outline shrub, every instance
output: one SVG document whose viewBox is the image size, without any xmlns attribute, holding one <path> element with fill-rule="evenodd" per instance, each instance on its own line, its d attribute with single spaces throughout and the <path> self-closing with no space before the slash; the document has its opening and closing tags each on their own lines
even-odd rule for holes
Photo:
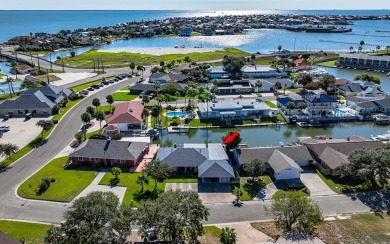
<svg viewBox="0 0 390 244">
<path fill-rule="evenodd" d="M 81 94 L 73 93 L 69 95 L 68 99 L 71 101 L 77 100 L 83 97 Z"/>
<path fill-rule="evenodd" d="M 41 194 L 46 191 L 49 187 L 51 183 L 51 179 L 49 178 L 42 178 L 40 182 L 37 189 L 36 190 L 36 194 Z"/>
<path fill-rule="evenodd" d="M 178 122 L 174 121 L 176 122 L 171 122 L 170 125 L 173 126 L 178 126 Z"/>
<path fill-rule="evenodd" d="M 105 136 L 101 134 L 94 134 L 92 135 L 91 135 L 90 139 L 106 139 L 106 136 Z"/>
</svg>

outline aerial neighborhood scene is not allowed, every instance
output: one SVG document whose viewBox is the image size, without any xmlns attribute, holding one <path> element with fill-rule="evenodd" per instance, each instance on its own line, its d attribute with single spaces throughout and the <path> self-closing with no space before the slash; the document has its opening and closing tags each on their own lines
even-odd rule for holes
<svg viewBox="0 0 390 244">
<path fill-rule="evenodd" d="M 257 10 L 179 10 L 71 11 L 23 11 L 3 10 L 8 20 L 0 24 L 0 195 L 0 243 L 349 243 L 390 243 L 390 145 L 390 67 L 389 16 L 386 10 L 261 10 Z M 192 0 L 179 6 L 190 9 Z M 49 21 L 57 25 L 45 27 Z M 13 9 L 11 2 L 7 9 Z"/>
</svg>

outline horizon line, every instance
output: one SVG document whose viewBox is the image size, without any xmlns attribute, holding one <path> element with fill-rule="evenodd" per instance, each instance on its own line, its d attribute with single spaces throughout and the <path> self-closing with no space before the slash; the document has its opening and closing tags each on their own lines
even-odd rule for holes
<svg viewBox="0 0 390 244">
<path fill-rule="evenodd" d="M 368 9 L 364 8 L 366 9 L 260 9 L 256 10 L 244 9 L 217 9 L 213 10 L 201 9 L 0 9 L 0 11 L 202 11 L 206 12 L 221 11 L 276 11 L 341 11 L 360 11 L 362 10 L 367 11 L 386 10 L 390 10 L 390 8 L 378 9 Z"/>
</svg>

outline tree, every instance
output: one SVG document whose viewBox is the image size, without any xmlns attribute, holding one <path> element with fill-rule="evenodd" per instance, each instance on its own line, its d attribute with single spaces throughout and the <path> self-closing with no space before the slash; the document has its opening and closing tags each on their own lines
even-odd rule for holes
<svg viewBox="0 0 390 244">
<path fill-rule="evenodd" d="M 299 84 L 300 84 L 304 87 L 308 84 L 312 82 L 313 80 L 311 76 L 310 75 L 310 74 L 301 73 L 297 76 L 296 76 L 294 81 Z"/>
<path fill-rule="evenodd" d="M 252 65 L 253 63 L 256 58 L 255 54 L 253 54 L 251 55 Z"/>
<path fill-rule="evenodd" d="M 338 167 L 338 171 L 339 169 L 342 177 L 351 177 L 355 179 L 361 179 L 371 183 L 374 188 L 379 186 L 376 180 L 378 180 L 382 187 L 386 186 L 390 177 L 390 149 L 386 148 L 376 149 L 362 148 L 353 151 L 349 154 L 348 159 L 349 163 L 345 163 Z"/>
<path fill-rule="evenodd" d="M 20 87 L 23 89 L 26 89 L 38 87 L 38 84 L 36 82 L 27 80 L 25 80 L 21 83 Z"/>
<path fill-rule="evenodd" d="M 254 85 L 255 88 L 260 89 L 262 86 L 262 81 L 261 80 L 257 80 Z"/>
<path fill-rule="evenodd" d="M 378 45 L 377 44 L 376 49 L 378 53 L 379 51 L 381 48 L 381 47 L 382 46 Z"/>
<path fill-rule="evenodd" d="M 83 133 L 81 132 L 77 132 L 74 136 L 76 140 L 78 143 L 79 144 L 81 144 L 83 141 Z"/>
<path fill-rule="evenodd" d="M 379 76 L 373 75 L 367 73 L 363 73 L 361 74 L 355 75 L 354 80 L 360 80 L 372 82 L 379 85 L 380 83 L 381 85 L 381 81 Z"/>
<path fill-rule="evenodd" d="M 143 72 L 145 71 L 145 67 L 144 66 L 138 65 L 137 68 L 137 72 L 141 71 L 142 73 L 142 78 L 143 76 Z"/>
<path fill-rule="evenodd" d="M 238 133 L 231 142 L 226 143 L 225 146 L 226 151 L 228 152 L 232 149 L 237 147 L 241 142 L 242 139 L 241 138 L 239 133 L 238 132 L 236 133 Z M 222 138 L 223 142 L 224 141 L 226 140 L 228 136 L 232 136 L 232 135 L 237 132 L 234 132 L 227 132 Z"/>
<path fill-rule="evenodd" d="M 282 88 L 282 86 L 280 82 L 278 81 L 276 81 L 274 85 L 274 87 L 276 94 L 278 94 L 278 90 Z"/>
<path fill-rule="evenodd" d="M 295 103 L 293 102 L 288 102 L 286 105 L 286 107 L 289 111 L 289 115 L 291 115 L 291 110 L 294 109 L 295 109 Z"/>
<path fill-rule="evenodd" d="M 55 104 L 52 109 L 52 114 L 58 114 L 59 113 L 61 108 L 59 104 Z"/>
<path fill-rule="evenodd" d="M 329 74 L 325 74 L 327 75 L 323 76 L 319 82 L 319 85 L 326 93 L 328 89 L 331 85 L 335 84 L 336 80 L 335 76 Z"/>
<path fill-rule="evenodd" d="M 75 52 L 73 51 L 71 51 L 71 57 L 74 58 L 75 56 Z"/>
<path fill-rule="evenodd" d="M 36 127 L 37 126 L 42 128 L 41 138 L 43 138 L 45 130 L 46 131 L 48 131 L 54 127 L 54 125 L 52 121 L 53 120 L 40 120 L 36 123 Z"/>
<path fill-rule="evenodd" d="M 241 72 L 241 68 L 245 65 L 245 59 L 232 56 L 226 56 L 223 60 L 222 62 L 227 72 L 231 73 L 234 77 L 239 77 Z"/>
<path fill-rule="evenodd" d="M 135 211 L 129 206 L 120 206 L 118 197 L 113 192 L 104 192 L 97 191 L 89 193 L 86 197 L 81 197 L 75 200 L 70 208 L 65 211 L 64 218 L 64 222 L 59 226 L 51 226 L 45 237 L 45 243 L 56 243 L 60 244 L 71 243 L 127 243 L 127 238 L 131 233 L 131 228 L 135 221 Z"/>
<path fill-rule="evenodd" d="M 306 109 L 307 107 L 306 103 L 305 102 L 301 102 L 298 104 L 298 108 L 301 110 L 301 114 L 302 114 L 302 110 Z"/>
<path fill-rule="evenodd" d="M 134 70 L 136 66 L 134 62 L 131 62 L 129 65 L 130 68 L 132 72 L 132 74 L 134 74 Z"/>
<path fill-rule="evenodd" d="M 363 47 L 365 44 L 364 40 L 361 40 L 359 44 L 360 45 L 359 50 L 360 52 L 363 48 Z"/>
<path fill-rule="evenodd" d="M 220 237 L 220 241 L 224 244 L 235 244 L 237 240 L 237 236 L 234 228 L 233 228 L 226 227 L 221 229 Z"/>
<path fill-rule="evenodd" d="M 192 98 L 194 98 L 198 93 L 197 89 L 192 87 L 188 87 L 190 88 L 186 91 L 186 93 L 189 97 L 189 107 L 190 105 L 192 109 L 193 104 L 192 103 Z"/>
<path fill-rule="evenodd" d="M 390 45 L 388 45 L 384 48 L 386 48 L 386 53 L 388 54 L 390 47 Z"/>
<path fill-rule="evenodd" d="M 240 187 L 235 186 L 232 193 L 236 198 L 237 202 L 239 202 L 240 198 L 243 194 L 242 189 L 241 191 Z"/>
<path fill-rule="evenodd" d="M 282 194 L 275 196 L 274 200 L 272 204 L 271 211 L 276 217 L 276 227 L 285 231 L 291 231 L 294 227 L 302 231 L 311 233 L 317 225 L 323 221 L 323 217 L 322 212 L 318 205 L 314 202 L 308 198 L 304 196 L 301 192 L 293 191 L 295 192 L 283 192 Z"/>
<path fill-rule="evenodd" d="M 118 177 L 122 172 L 121 168 L 117 167 L 113 167 L 112 169 L 111 167 L 111 173 L 115 178 L 115 180 L 118 180 Z"/>
<path fill-rule="evenodd" d="M 94 107 L 90 106 L 89 105 L 86 109 L 86 112 L 90 114 L 92 118 L 94 115 L 95 117 L 95 111 Z"/>
<path fill-rule="evenodd" d="M 3 143 L 1 144 L 0 145 L 0 155 L 2 155 L 11 160 L 12 155 L 16 153 L 19 149 L 19 147 L 17 145 L 9 143 Z"/>
<path fill-rule="evenodd" d="M 81 115 L 81 119 L 84 124 L 84 126 L 91 121 L 91 115 L 88 113 L 86 112 Z"/>
<path fill-rule="evenodd" d="M 170 94 L 173 95 L 178 91 L 178 89 L 176 85 L 172 83 L 169 83 L 165 85 L 165 91 Z"/>
<path fill-rule="evenodd" d="M 144 189 L 144 184 L 149 184 L 149 179 L 147 175 L 143 174 L 139 176 L 138 176 L 136 180 L 136 183 L 140 185 L 141 185 L 141 189 L 140 192 L 142 193 Z"/>
<path fill-rule="evenodd" d="M 279 53 L 280 53 L 282 49 L 282 45 L 278 45 L 278 48 L 277 46 Z"/>
<path fill-rule="evenodd" d="M 165 62 L 164 61 L 160 61 L 159 65 L 162 67 L 166 66 L 165 65 Z"/>
<path fill-rule="evenodd" d="M 180 93 L 178 90 L 175 94 L 176 100 L 176 106 L 177 108 L 177 103 L 181 94 Z"/>
<path fill-rule="evenodd" d="M 349 48 L 350 52 L 352 52 L 354 48 L 352 47 L 354 46 L 350 46 Z"/>
<path fill-rule="evenodd" d="M 147 163 L 144 167 L 144 171 L 147 175 L 148 176 L 154 179 L 155 183 L 155 185 L 153 191 L 155 191 L 157 187 L 157 181 L 163 181 L 168 178 L 172 174 L 172 170 L 170 166 L 169 165 L 158 160 L 152 160 L 151 162 Z"/>
<path fill-rule="evenodd" d="M 187 55 L 184 59 L 184 62 L 190 63 L 191 62 L 191 58 L 188 56 Z"/>
<path fill-rule="evenodd" d="M 92 101 L 92 105 L 96 107 L 96 109 L 100 106 L 100 102 L 99 98 L 94 98 Z"/>
<path fill-rule="evenodd" d="M 144 108 L 141 115 L 145 122 L 147 122 L 147 119 L 150 113 L 149 109 L 145 108 Z"/>
<path fill-rule="evenodd" d="M 161 83 L 159 81 L 155 81 L 154 84 L 154 89 L 156 90 L 156 94 L 158 97 L 160 90 L 161 92 L 162 86 L 161 88 Z"/>
<path fill-rule="evenodd" d="M 112 95 L 107 95 L 106 97 L 106 101 L 109 105 L 110 103 L 110 113 L 111 111 L 111 106 L 114 102 L 114 99 Z"/>
<path fill-rule="evenodd" d="M 247 175 L 251 176 L 254 181 L 255 177 L 259 177 L 264 173 L 265 169 L 264 163 L 260 160 L 259 159 L 255 159 L 249 163 L 243 164 L 242 168 Z"/>
<path fill-rule="evenodd" d="M 103 120 L 104 122 L 105 118 L 105 113 L 102 111 L 100 110 L 96 112 L 95 115 L 96 120 L 99 121 L 100 125 L 100 133 L 102 128 L 101 124 Z"/>
<path fill-rule="evenodd" d="M 151 241 L 155 237 L 161 240 L 171 243 L 180 243 L 186 239 L 189 243 L 196 243 L 198 236 L 203 234 L 203 230 L 202 219 L 207 221 L 209 214 L 208 209 L 204 206 L 197 193 L 192 191 L 183 191 L 177 190 L 175 191 L 169 191 L 161 193 L 155 201 L 145 201 L 138 207 L 137 212 L 139 228 L 139 233 L 144 240 Z"/>
<path fill-rule="evenodd" d="M 154 106 L 151 111 L 151 116 L 155 118 L 158 124 L 158 117 L 159 117 L 162 110 L 161 106 L 157 105 L 158 106 Z"/>
<path fill-rule="evenodd" d="M 142 101 L 145 105 L 150 102 L 150 99 L 148 95 L 143 95 L 142 97 Z"/>
</svg>

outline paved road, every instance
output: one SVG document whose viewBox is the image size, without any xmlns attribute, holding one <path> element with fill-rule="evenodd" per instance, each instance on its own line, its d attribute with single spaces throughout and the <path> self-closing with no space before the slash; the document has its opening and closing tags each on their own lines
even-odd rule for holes
<svg viewBox="0 0 390 244">
<path fill-rule="evenodd" d="M 19 185 L 53 158 L 73 140 L 73 136 L 81 128 L 81 124 L 80 116 L 91 103 L 93 98 L 100 98 L 112 93 L 127 85 L 135 83 L 138 78 L 132 78 L 111 85 L 86 98 L 79 103 L 66 114 L 55 128 L 49 137 L 47 143 L 41 147 L 34 150 L 23 158 L 11 165 L 12 166 L 0 174 L 0 218 L 20 219 L 25 220 L 31 220 L 47 222 L 60 222 L 62 213 L 65 208 L 63 203 L 55 203 L 29 200 L 24 206 L 20 206 L 26 201 L 15 196 L 15 191 Z"/>
</svg>

